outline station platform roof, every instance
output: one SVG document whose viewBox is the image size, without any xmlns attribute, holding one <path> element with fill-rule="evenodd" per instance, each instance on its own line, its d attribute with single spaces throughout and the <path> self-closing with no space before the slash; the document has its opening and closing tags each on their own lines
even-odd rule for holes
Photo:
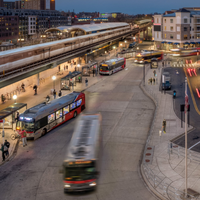
<svg viewBox="0 0 200 200">
<path fill-rule="evenodd" d="M 52 32 L 56 31 L 61 32 L 70 32 L 79 30 L 84 32 L 85 34 L 92 33 L 96 33 L 97 31 L 101 31 L 113 29 L 129 26 L 129 24 L 124 22 L 119 22 L 121 23 L 108 23 L 92 24 L 81 25 L 65 26 L 61 26 L 54 28 L 47 29 L 45 32 Z"/>
</svg>

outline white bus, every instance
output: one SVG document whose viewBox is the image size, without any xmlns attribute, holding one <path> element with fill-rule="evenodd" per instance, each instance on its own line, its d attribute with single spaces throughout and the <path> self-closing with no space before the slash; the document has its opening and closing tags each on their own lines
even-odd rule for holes
<svg viewBox="0 0 200 200">
<path fill-rule="evenodd" d="M 67 95 L 57 99 L 51 101 L 51 102 L 47 103 L 45 102 L 28 109 L 23 113 L 19 115 L 19 119 L 17 122 L 16 127 L 16 131 L 20 131 L 24 128 L 26 130 L 27 134 L 27 138 L 32 138 L 36 139 L 43 135 L 44 135 L 49 131 L 65 122 L 74 117 L 74 118 L 81 112 L 85 109 L 85 94 L 80 92 L 74 92 Z"/>
<path fill-rule="evenodd" d="M 69 144 L 66 157 L 63 163 L 63 174 L 64 188 L 64 192 L 85 191 L 90 190 L 94 190 L 97 185 L 97 181 L 99 173 L 100 165 L 99 160 L 100 156 L 101 140 L 102 140 L 101 135 L 101 114 L 81 114 L 80 118 L 75 127 L 76 127 L 73 134 L 70 144 Z"/>
</svg>

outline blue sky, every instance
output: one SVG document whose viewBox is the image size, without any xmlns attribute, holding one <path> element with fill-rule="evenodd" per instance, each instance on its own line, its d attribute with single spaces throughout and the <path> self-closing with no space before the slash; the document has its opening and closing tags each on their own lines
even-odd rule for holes
<svg viewBox="0 0 200 200">
<path fill-rule="evenodd" d="M 85 11 L 92 12 L 90 11 L 109 12 L 120 12 L 130 14 L 150 13 L 159 12 L 163 12 L 167 10 L 176 9 L 178 9 L 182 7 L 200 7 L 200 0 L 70 0 L 55 0 L 56 2 L 56 9 L 66 11 L 71 10 L 69 11 L 75 10 L 75 12 Z"/>
</svg>

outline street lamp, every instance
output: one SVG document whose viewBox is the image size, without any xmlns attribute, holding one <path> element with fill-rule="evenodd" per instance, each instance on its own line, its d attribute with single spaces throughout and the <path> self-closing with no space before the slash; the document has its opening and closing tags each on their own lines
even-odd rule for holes
<svg viewBox="0 0 200 200">
<path fill-rule="evenodd" d="M 77 64 L 78 70 L 79 71 L 80 64 Z"/>
<path fill-rule="evenodd" d="M 17 95 L 15 95 L 13 96 L 14 102 L 15 103 L 16 103 Z"/>
<path fill-rule="evenodd" d="M 106 62 L 106 57 L 107 51 L 105 51 L 105 60 Z"/>
<path fill-rule="evenodd" d="M 56 76 L 54 76 L 52 77 L 54 90 L 55 90 L 55 84 Z"/>
</svg>

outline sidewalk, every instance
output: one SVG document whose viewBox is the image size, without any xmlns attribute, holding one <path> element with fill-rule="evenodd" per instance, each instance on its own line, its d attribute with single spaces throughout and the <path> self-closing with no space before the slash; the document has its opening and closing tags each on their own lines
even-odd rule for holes
<svg viewBox="0 0 200 200">
<path fill-rule="evenodd" d="M 50 92 L 53 87 L 53 80 L 49 77 L 39 85 L 37 93 L 39 94 L 35 95 L 34 96 L 34 91 L 32 87 L 29 86 L 25 87 L 26 91 L 27 92 L 22 92 L 18 95 L 17 100 L 16 102 L 21 103 L 27 103 L 27 108 L 29 108 L 46 101 L 46 96 L 48 95 L 50 96 L 50 100 L 54 100 L 53 95 L 50 95 Z M 98 75 L 93 77 L 93 73 L 89 76 L 83 76 L 82 79 L 82 83 L 76 83 L 76 86 L 74 86 L 74 90 L 79 92 L 84 90 L 88 88 L 96 83 L 105 79 L 105 76 Z M 9 150 L 10 154 L 9 158 L 7 158 L 5 162 L 9 161 L 12 157 L 12 156 L 18 145 L 22 145 L 21 140 L 19 143 L 18 139 L 12 140 L 10 138 L 14 131 L 10 129 L 5 129 L 5 135 L 4 139 L 6 139 L 10 142 L 10 146 Z M 72 69 L 69 67 L 68 71 L 62 71 L 63 73 L 64 74 L 60 75 L 55 74 L 56 78 L 55 83 L 55 89 L 57 93 L 57 95 L 60 89 L 60 79 L 65 76 L 68 75 L 69 71 L 74 71 L 74 66 Z M 1 104 L 0 108 L 1 110 L 9 106 L 14 103 L 14 100 L 9 100 L 2 104 Z M 66 95 L 74 91 L 71 90 L 62 90 L 62 96 Z M 101 61 L 104 59 L 101 57 L 97 57 L 99 58 L 95 58 L 95 61 Z M 0 133 L 0 146 L 3 142 L 3 139 Z M 88 80 L 88 87 L 86 87 L 85 82 L 86 77 Z M 83 65 L 79 66 L 79 71 L 82 71 L 82 66 L 85 66 Z M 114 57 L 114 53 L 112 52 L 109 59 L 113 57 Z M 3 164 L 2 159 L 0 159 L 0 165 Z M 55 97 L 58 98 L 58 95 Z"/>
<path fill-rule="evenodd" d="M 174 112 L 173 107 L 173 99 L 172 95 L 166 94 L 159 91 L 159 87 L 161 76 L 161 71 L 157 70 L 158 84 L 154 85 L 148 85 L 148 79 L 153 77 L 153 69 L 148 69 L 146 76 L 146 83 L 144 87 L 142 82 L 141 87 L 144 92 L 152 98 L 156 105 L 156 109 L 154 117 L 148 139 L 146 145 L 143 157 L 143 161 L 141 167 L 141 172 L 144 179 L 150 189 L 158 196 L 162 199 L 177 199 L 175 200 L 183 199 L 185 186 L 185 167 L 184 149 L 170 142 L 174 138 L 184 133 L 185 131 L 185 125 L 183 121 L 183 128 L 181 128 L 181 122 Z M 188 157 L 188 187 L 198 193 L 200 193 L 200 155 L 194 152 L 190 151 Z M 159 132 L 162 128 L 162 122 L 165 118 L 166 122 L 166 134 L 162 133 L 159 137 Z M 199 199 L 191 195 L 188 199 Z M 192 129 L 191 125 L 188 131 Z M 189 191 L 192 195 L 192 190 Z"/>
</svg>

